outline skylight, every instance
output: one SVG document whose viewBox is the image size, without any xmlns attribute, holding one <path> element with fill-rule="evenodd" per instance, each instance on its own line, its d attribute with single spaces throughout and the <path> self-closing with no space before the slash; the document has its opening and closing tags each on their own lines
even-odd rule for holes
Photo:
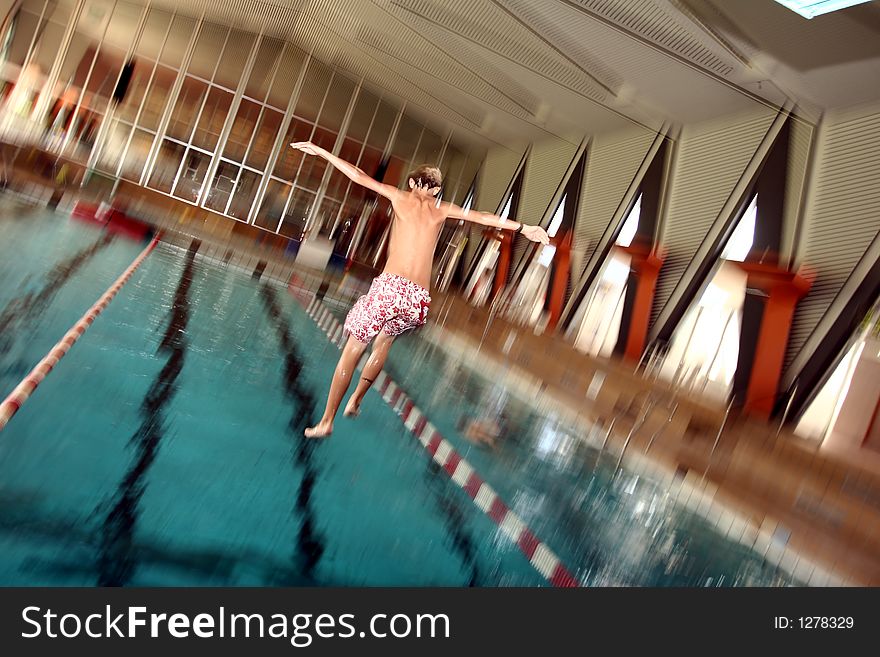
<svg viewBox="0 0 880 657">
<path fill-rule="evenodd" d="M 639 226 L 640 212 L 641 196 L 640 194 L 637 200 L 625 221 L 617 239 L 616 244 L 623 247 L 628 247 L 631 245 Z"/>
<path fill-rule="evenodd" d="M 549 237 L 554 237 L 556 234 L 563 220 L 566 200 L 564 195 L 552 219 L 549 227 L 547 231 Z"/>
<path fill-rule="evenodd" d="M 748 256 L 753 244 L 757 211 L 757 195 L 755 195 L 739 222 L 736 228 L 730 238 L 721 256 L 725 260 L 742 262 Z"/>
<path fill-rule="evenodd" d="M 470 210 L 472 206 L 473 198 L 474 198 L 473 189 L 471 189 L 467 195 L 467 196 L 462 207 L 462 209 L 466 212 Z M 508 203 L 508 208 L 505 209 L 509 209 L 509 200 Z M 442 191 L 441 194 L 442 196 Z"/>
<path fill-rule="evenodd" d="M 513 193 L 508 198 L 504 207 L 499 217 L 503 220 L 507 220 L 510 212 L 513 197 Z"/>
<path fill-rule="evenodd" d="M 774 0 L 778 3 L 806 18 L 811 19 L 817 16 L 868 2 L 870 0 Z"/>
</svg>

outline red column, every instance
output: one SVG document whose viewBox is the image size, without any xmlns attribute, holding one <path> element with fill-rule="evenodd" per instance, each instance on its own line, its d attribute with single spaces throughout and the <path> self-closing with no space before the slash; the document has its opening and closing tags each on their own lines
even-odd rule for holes
<svg viewBox="0 0 880 657">
<path fill-rule="evenodd" d="M 760 290 L 766 295 L 763 313 L 760 324 L 744 405 L 745 413 L 768 419 L 774 408 L 793 316 L 797 302 L 811 289 L 812 277 L 778 268 L 775 264 L 738 263 L 748 276 L 747 287 Z"/>
<path fill-rule="evenodd" d="M 567 286 L 570 266 L 570 256 L 572 236 L 570 231 L 566 231 L 551 241 L 557 247 L 554 256 L 554 262 L 555 270 L 553 279 L 550 284 L 549 318 L 547 328 L 548 332 L 554 330 L 559 320 L 563 307 L 565 294 Z"/>
<path fill-rule="evenodd" d="M 646 244 L 635 244 L 628 247 L 617 247 L 630 256 L 630 270 L 635 274 L 636 286 L 633 305 L 629 318 L 629 329 L 623 355 L 624 359 L 633 362 L 638 362 L 644 352 L 651 315 L 656 285 L 661 267 L 664 261 L 664 255 Z"/>
<path fill-rule="evenodd" d="M 512 254 L 512 247 L 513 235 L 511 231 L 503 230 L 500 236 L 496 235 L 496 231 L 492 231 L 490 235 L 491 239 L 500 239 L 499 254 L 492 293 L 492 298 L 495 298 L 505 286 L 509 270 Z"/>
</svg>

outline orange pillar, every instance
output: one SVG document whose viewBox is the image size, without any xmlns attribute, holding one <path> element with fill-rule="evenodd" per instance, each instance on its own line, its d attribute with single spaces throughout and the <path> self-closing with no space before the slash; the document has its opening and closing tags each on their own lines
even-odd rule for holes
<svg viewBox="0 0 880 657">
<path fill-rule="evenodd" d="M 493 230 L 491 237 L 493 239 L 500 239 L 499 256 L 496 271 L 492 294 L 492 298 L 496 297 L 504 287 L 506 283 L 512 256 L 512 246 L 513 236 L 511 231 L 501 231 L 501 236 L 497 236 Z"/>
<path fill-rule="evenodd" d="M 555 273 L 550 285 L 549 321 L 547 327 L 548 332 L 554 330 L 560 318 L 563 307 L 565 294 L 567 286 L 570 266 L 571 232 L 567 231 L 556 240 L 556 252 L 554 256 Z"/>
<path fill-rule="evenodd" d="M 664 259 L 663 255 L 645 244 L 635 244 L 629 247 L 621 247 L 621 250 L 630 256 L 630 268 L 636 279 L 636 289 L 629 318 L 629 323 L 624 350 L 622 355 L 624 359 L 633 362 L 638 362 L 641 358 L 644 351 L 651 315 L 656 285 Z"/>
<path fill-rule="evenodd" d="M 811 287 L 812 277 L 782 269 L 774 265 L 744 262 L 739 264 L 748 276 L 747 288 L 760 291 L 764 296 L 764 304 L 743 406 L 744 412 L 766 419 L 771 416 L 776 400 L 792 320 L 796 305 Z"/>
</svg>

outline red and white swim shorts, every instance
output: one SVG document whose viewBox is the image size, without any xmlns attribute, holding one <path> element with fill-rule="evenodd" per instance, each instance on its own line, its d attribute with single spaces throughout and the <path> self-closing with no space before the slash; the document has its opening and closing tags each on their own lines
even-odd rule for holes
<svg viewBox="0 0 880 657">
<path fill-rule="evenodd" d="M 408 330 L 425 324 L 431 299 L 427 289 L 399 275 L 388 273 L 382 273 L 373 280 L 369 292 L 358 299 L 346 318 L 345 327 L 349 334 L 360 342 L 367 343 L 381 331 L 390 336 L 397 336 Z"/>
</svg>

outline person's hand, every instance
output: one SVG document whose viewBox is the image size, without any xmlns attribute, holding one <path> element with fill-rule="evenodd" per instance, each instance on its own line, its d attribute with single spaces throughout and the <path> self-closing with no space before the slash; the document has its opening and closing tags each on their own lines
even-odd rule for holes
<svg viewBox="0 0 880 657">
<path fill-rule="evenodd" d="M 535 225 L 523 225 L 521 232 L 522 235 L 531 241 L 538 242 L 545 245 L 549 243 L 549 237 L 546 232 L 542 227 Z"/>
<path fill-rule="evenodd" d="M 309 141 L 303 141 L 301 142 L 296 142 L 289 144 L 293 148 L 299 150 L 311 155 L 320 155 L 320 149 L 321 148 Z"/>
</svg>

